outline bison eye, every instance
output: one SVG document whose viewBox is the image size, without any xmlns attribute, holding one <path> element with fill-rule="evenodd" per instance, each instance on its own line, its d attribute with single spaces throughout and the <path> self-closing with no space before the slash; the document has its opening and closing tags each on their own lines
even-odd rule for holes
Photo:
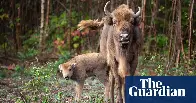
<svg viewBox="0 0 196 103">
<path fill-rule="evenodd" d="M 116 25 L 117 24 L 117 20 L 113 20 L 113 25 Z"/>
<path fill-rule="evenodd" d="M 68 70 L 71 71 L 71 68 Z"/>
</svg>

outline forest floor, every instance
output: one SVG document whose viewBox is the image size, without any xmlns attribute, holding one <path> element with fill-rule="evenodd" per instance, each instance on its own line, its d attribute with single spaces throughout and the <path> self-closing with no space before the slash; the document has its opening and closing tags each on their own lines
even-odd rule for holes
<svg viewBox="0 0 196 103">
<path fill-rule="evenodd" d="M 32 103 L 30 102 L 37 103 L 72 103 L 76 101 L 74 101 L 75 95 L 75 82 L 71 80 L 66 80 L 58 75 L 57 74 L 56 70 L 58 69 L 56 65 L 59 64 L 57 62 L 53 62 L 49 63 L 44 64 L 46 65 L 41 65 L 37 66 L 37 64 L 31 66 L 23 71 L 3 70 L 0 69 L 0 75 L 5 72 L 5 76 L 0 78 L 0 103 Z M 80 102 L 85 103 L 94 103 L 95 101 L 98 103 L 102 103 L 104 100 L 104 86 L 99 81 L 96 77 L 89 77 L 85 82 L 82 95 L 82 98 Z"/>
<path fill-rule="evenodd" d="M 57 74 L 57 68 L 60 63 L 59 61 L 54 61 L 56 62 L 48 62 L 45 64 L 35 64 L 31 63 L 31 65 L 27 68 L 16 67 L 14 70 L 5 70 L 0 69 L 0 103 L 32 103 L 30 102 L 37 103 L 73 103 L 74 101 L 75 96 L 74 87 L 75 89 L 75 84 L 73 81 L 64 79 L 58 75 Z M 170 69 L 166 74 L 165 72 L 164 67 L 166 59 L 165 59 L 158 55 L 159 56 L 139 57 L 139 62 L 138 67 L 135 74 L 137 75 L 146 76 L 155 76 L 178 75 L 195 75 L 196 73 L 192 71 L 187 71 L 187 69 L 186 68 L 182 66 L 178 68 L 174 68 Z M 103 84 L 100 83 L 96 77 L 91 77 L 86 80 L 85 83 L 83 90 L 82 97 L 80 103 L 103 103 L 104 101 L 104 88 Z M 4 74 L 3 76 L 1 75 Z"/>
<path fill-rule="evenodd" d="M 17 103 L 28 102 L 49 103 L 72 103 L 74 102 L 75 94 L 74 88 L 75 86 L 73 81 L 69 80 L 60 79 L 57 81 L 50 81 L 50 83 L 48 83 L 48 90 L 47 94 L 45 91 L 39 91 L 39 93 L 33 94 L 33 91 L 22 89 L 24 86 L 21 80 L 14 78 L 16 79 L 9 78 L 5 78 L 0 80 L 1 81 L 0 88 L 0 103 Z M 95 101 L 98 103 L 102 103 L 104 99 L 104 87 L 96 78 L 92 77 L 86 80 L 84 85 L 81 102 L 86 103 L 94 103 Z M 24 83 L 24 81 L 25 78 L 22 78 Z M 29 96 L 31 95 L 32 97 Z"/>
</svg>

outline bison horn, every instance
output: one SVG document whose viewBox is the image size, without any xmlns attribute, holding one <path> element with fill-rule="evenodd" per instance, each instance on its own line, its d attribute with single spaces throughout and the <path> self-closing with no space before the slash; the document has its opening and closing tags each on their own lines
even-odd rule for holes
<svg viewBox="0 0 196 103">
<path fill-rule="evenodd" d="M 111 2 L 109 1 L 105 4 L 104 9 L 104 11 L 106 15 L 112 17 L 111 13 L 107 10 L 107 5 Z"/>
<path fill-rule="evenodd" d="M 141 8 L 139 7 L 138 6 L 139 11 L 135 14 L 132 10 L 131 8 L 131 13 L 133 16 L 133 18 L 136 18 L 140 16 L 141 12 Z"/>
</svg>

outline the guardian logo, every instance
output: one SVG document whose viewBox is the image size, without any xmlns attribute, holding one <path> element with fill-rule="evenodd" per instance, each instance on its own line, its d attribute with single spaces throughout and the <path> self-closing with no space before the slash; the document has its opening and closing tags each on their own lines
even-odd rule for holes
<svg viewBox="0 0 196 103">
<path fill-rule="evenodd" d="M 132 96 L 177 96 L 182 97 L 186 96 L 185 91 L 187 90 L 183 89 L 176 89 L 172 88 L 169 86 L 164 85 L 161 81 L 154 81 L 150 79 L 152 78 L 147 78 L 149 79 L 140 79 L 140 82 L 142 87 L 140 88 L 139 88 L 135 86 L 130 87 L 129 90 L 129 95 Z"/>
</svg>

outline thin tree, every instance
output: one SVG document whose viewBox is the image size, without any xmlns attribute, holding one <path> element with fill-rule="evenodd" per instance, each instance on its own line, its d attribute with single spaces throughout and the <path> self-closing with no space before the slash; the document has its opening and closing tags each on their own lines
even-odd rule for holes
<svg viewBox="0 0 196 103">
<path fill-rule="evenodd" d="M 174 59 L 172 56 L 175 50 L 175 48 L 173 47 L 175 47 L 174 43 L 173 39 L 174 41 L 173 37 L 174 39 L 173 31 L 174 33 L 174 20 L 176 12 L 176 0 L 173 0 L 172 3 L 172 12 L 173 10 L 172 14 L 172 18 L 170 31 L 170 35 L 169 39 L 170 37 L 169 44 L 169 50 L 168 61 L 165 71 L 166 74 L 169 68 L 170 68 L 173 63 Z"/>
<path fill-rule="evenodd" d="M 44 40 L 43 42 L 44 38 L 44 8 L 45 0 L 41 0 L 41 15 L 40 28 L 40 40 L 39 41 L 40 45 L 39 43 L 40 49 L 40 51 L 42 51 L 44 46 Z"/>
<path fill-rule="evenodd" d="M 15 53 L 19 52 L 18 51 L 17 37 L 16 34 L 16 28 L 15 15 L 16 17 L 15 12 L 15 0 L 11 0 L 11 4 L 12 10 L 11 8 L 12 13 L 11 18 L 13 22 L 12 34 L 14 37 L 15 48 L 16 52 Z"/>
<path fill-rule="evenodd" d="M 47 38 L 49 34 L 48 33 L 49 28 L 48 27 L 49 19 L 50 5 L 50 0 L 47 0 L 47 8 L 46 15 L 45 28 L 45 34 Z M 46 39 L 46 38 L 45 37 L 45 39 Z"/>
<path fill-rule="evenodd" d="M 157 16 L 157 7 L 158 3 L 157 0 L 152 0 L 153 7 L 152 10 L 152 14 L 150 28 L 149 32 L 149 36 L 156 38 L 154 37 L 156 37 L 156 33 L 155 20 Z M 154 52 L 156 49 L 156 42 L 155 44 L 156 40 L 153 40 L 153 42 L 152 40 L 150 44 L 152 45 L 149 45 L 154 47 L 150 47 L 153 49 Z"/>
<path fill-rule="evenodd" d="M 177 0 L 177 9 L 178 7 L 177 11 L 177 15 L 176 30 L 176 40 L 177 38 L 176 43 L 177 52 L 176 61 L 176 67 L 178 67 L 180 59 L 180 53 L 182 53 L 184 61 L 185 59 L 186 61 L 185 56 L 184 49 L 182 41 L 182 37 L 181 22 L 181 0 Z"/>
<path fill-rule="evenodd" d="M 156 37 L 156 32 L 155 21 L 157 14 L 157 7 L 158 3 L 157 0 L 152 0 L 153 5 L 152 12 L 151 23 L 149 35 L 152 35 L 153 32 L 153 36 Z"/>
<path fill-rule="evenodd" d="M 19 51 L 21 48 L 21 43 L 20 38 L 21 30 L 21 26 L 20 22 L 17 22 L 16 25 L 16 39 Z M 22 13 L 20 13 L 21 9 L 21 6 L 19 4 L 18 11 L 18 16 L 16 17 L 20 18 L 20 14 Z"/>
<path fill-rule="evenodd" d="M 144 32 L 145 28 L 144 24 L 145 26 L 145 10 L 146 4 L 146 0 L 142 0 L 142 21 L 141 25 L 142 31 L 142 35 L 144 38 Z"/>
<path fill-rule="evenodd" d="M 190 7 L 189 12 L 189 37 L 188 50 L 188 59 L 190 64 L 191 54 L 192 54 L 191 51 L 191 47 L 192 33 L 192 23 L 193 17 L 192 12 L 193 14 L 193 9 L 194 1 L 196 0 L 192 0 L 190 3 L 190 5 L 189 9 Z"/>
</svg>

